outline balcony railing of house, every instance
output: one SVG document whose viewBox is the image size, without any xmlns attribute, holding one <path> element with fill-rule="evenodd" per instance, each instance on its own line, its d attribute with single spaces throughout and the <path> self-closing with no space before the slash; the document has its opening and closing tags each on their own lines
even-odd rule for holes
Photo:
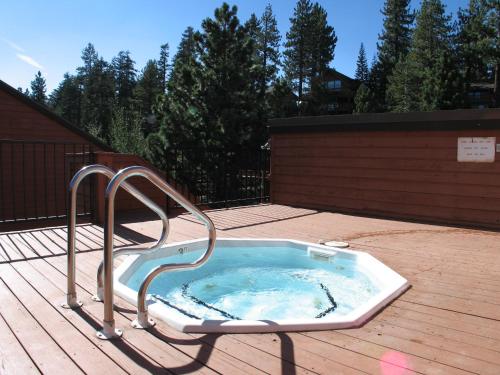
<svg viewBox="0 0 500 375">
<path fill-rule="evenodd" d="M 216 148 L 185 148 L 183 149 L 173 149 L 165 151 L 164 170 L 176 189 L 182 186 L 190 195 L 195 204 L 212 208 L 219 208 L 269 202 L 270 150 L 265 148 L 253 149 L 244 148 L 229 150 L 223 150 Z M 166 208 L 176 207 L 176 203 L 169 200 Z"/>
<path fill-rule="evenodd" d="M 88 144 L 0 139 L 0 223 L 22 222 L 47 219 L 61 219 L 66 217 L 67 205 L 66 192 L 68 184 L 73 174 L 83 166 L 93 162 L 93 146 Z M 93 211 L 94 193 L 94 180 L 90 179 L 82 186 L 78 201 L 79 205 L 78 210 L 80 216 L 90 216 Z"/>
</svg>

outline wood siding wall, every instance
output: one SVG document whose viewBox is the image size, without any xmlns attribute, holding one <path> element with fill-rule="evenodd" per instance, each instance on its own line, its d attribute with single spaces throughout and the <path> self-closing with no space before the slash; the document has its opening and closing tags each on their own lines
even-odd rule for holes
<svg viewBox="0 0 500 375">
<path fill-rule="evenodd" d="M 55 142 L 86 143 L 91 143 L 89 140 L 66 128 L 56 121 L 30 106 L 4 91 L 0 90 L 0 139 L 8 139 Z"/>
<path fill-rule="evenodd" d="M 440 131 L 337 131 L 287 133 L 283 131 L 272 135 L 271 178 L 271 199 L 273 203 L 354 213 L 456 224 L 476 225 L 500 228 L 500 154 L 496 154 L 496 161 L 492 163 L 457 163 L 457 137 L 495 137 L 500 144 L 500 130 L 478 130 Z"/>
<path fill-rule="evenodd" d="M 92 162 L 92 151 L 103 149 L 83 136 L 63 125 L 55 118 L 39 110 L 16 95 L 0 88 L 0 140 L 16 140 L 16 142 L 0 141 L 0 222 L 30 219 L 41 217 L 60 217 L 66 214 L 66 190 L 72 174 L 82 166 Z M 92 194 L 87 182 L 80 190 L 80 196 Z M 80 207 L 80 212 L 90 210 L 88 198 L 85 207 Z M 3 224 L 2 229 L 7 231 L 9 224 Z"/>
</svg>

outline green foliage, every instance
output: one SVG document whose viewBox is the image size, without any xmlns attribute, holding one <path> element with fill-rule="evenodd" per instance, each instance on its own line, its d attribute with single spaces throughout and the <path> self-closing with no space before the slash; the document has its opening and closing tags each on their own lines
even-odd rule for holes
<svg viewBox="0 0 500 375">
<path fill-rule="evenodd" d="M 297 109 L 296 98 L 291 87 L 286 79 L 282 78 L 278 78 L 274 84 L 268 91 L 269 115 L 268 113 L 269 118 L 273 118 L 288 117 L 296 115 L 298 111 Z"/>
<path fill-rule="evenodd" d="M 159 83 L 161 87 L 162 91 L 162 93 L 165 93 L 167 82 L 169 66 L 169 44 L 167 43 L 160 46 L 160 55 L 157 68 L 159 73 Z"/>
<path fill-rule="evenodd" d="M 354 113 L 370 113 L 375 111 L 375 108 L 373 106 L 374 101 L 373 94 L 369 87 L 363 82 L 358 88 L 354 100 Z"/>
<path fill-rule="evenodd" d="M 207 111 L 204 123 L 205 130 L 209 137 L 202 140 L 206 145 L 227 148 L 251 142 L 259 136 L 253 132 L 255 124 L 259 120 L 257 94 L 253 88 L 254 46 L 252 39 L 248 35 L 247 28 L 241 25 L 237 16 L 237 7 L 224 3 L 220 8 L 216 9 L 214 17 L 205 19 L 202 23 L 202 32 L 198 32 L 195 36 L 197 49 L 202 67 L 202 78 L 199 82 L 201 89 L 201 97 L 204 98 Z"/>
<path fill-rule="evenodd" d="M 102 58 L 98 58 L 91 66 L 86 76 L 79 76 L 83 83 L 81 111 L 82 112 L 81 125 L 85 130 L 93 126 L 99 126 L 102 130 L 105 139 L 109 142 L 109 133 L 115 97 L 114 73 L 111 67 Z"/>
<path fill-rule="evenodd" d="M 453 108 L 459 105 L 462 95 L 462 84 L 453 51 L 451 17 L 445 14 L 444 6 L 440 0 L 423 0 L 421 7 L 417 15 L 416 24 L 409 53 L 404 60 L 400 61 L 389 80 L 387 99 L 389 108 L 393 111 L 407 111 L 412 110 L 427 111 L 441 109 Z"/>
<path fill-rule="evenodd" d="M 414 14 L 410 9 L 411 0 L 386 0 L 383 7 L 382 12 L 384 19 L 382 32 L 379 36 L 379 43 L 377 43 L 377 49 L 378 53 L 376 62 L 372 66 L 370 81 L 369 85 L 375 96 L 376 101 L 375 106 L 382 110 L 386 108 L 385 100 L 388 81 L 395 67 L 399 61 L 405 58 L 410 48 L 412 33 L 412 25 L 414 21 Z"/>
<path fill-rule="evenodd" d="M 34 79 L 31 83 L 31 92 L 30 97 L 35 101 L 41 104 L 45 105 L 47 101 L 46 90 L 46 82 L 42 75 L 40 71 L 38 71 Z"/>
<path fill-rule="evenodd" d="M 154 60 L 148 60 L 139 77 L 136 84 L 133 97 L 137 104 L 137 111 L 143 118 L 143 123 L 148 124 L 148 120 L 151 116 L 153 109 L 153 105 L 157 96 L 163 93 L 162 81 L 161 78 L 161 72 L 156 61 Z"/>
<path fill-rule="evenodd" d="M 361 43 L 361 44 L 356 65 L 355 79 L 363 83 L 367 83 L 369 79 L 369 72 L 368 63 L 367 61 L 365 49 L 363 43 Z"/>
<path fill-rule="evenodd" d="M 298 0 L 294 10 L 294 14 L 290 21 L 291 25 L 286 37 L 284 56 L 284 68 L 285 74 L 298 96 L 298 101 L 302 103 L 308 101 L 307 105 L 303 106 L 311 114 L 315 112 L 320 108 L 322 103 L 323 79 L 330 63 L 334 57 L 334 51 L 337 40 L 334 29 L 327 22 L 327 12 L 317 3 L 313 4 L 308 0 Z M 307 100 L 303 97 L 306 90 L 308 94 Z"/>
<path fill-rule="evenodd" d="M 485 0 L 469 0 L 469 6 L 465 9 L 459 9 L 458 16 L 456 43 L 457 55 L 465 82 L 468 85 L 473 82 L 485 82 L 491 80 L 492 73 L 491 72 L 492 41 L 494 37 L 494 31 L 490 26 L 488 21 L 490 10 Z"/>
<path fill-rule="evenodd" d="M 120 51 L 116 57 L 112 61 L 112 67 L 115 81 L 116 99 L 120 107 L 130 109 L 132 104 L 133 93 L 136 83 L 136 75 L 135 62 L 131 59 L 129 51 Z"/>
<path fill-rule="evenodd" d="M 80 105 L 82 97 L 82 92 L 81 92 L 78 78 L 67 73 L 65 73 L 63 80 L 59 85 L 52 93 L 50 97 L 49 103 L 56 113 L 70 122 L 79 126 L 80 125 L 81 111 Z"/>
<path fill-rule="evenodd" d="M 123 108 L 118 108 L 113 112 L 112 121 L 110 129 L 110 143 L 113 148 L 119 152 L 124 153 L 128 153 L 142 156 L 145 151 L 145 140 L 141 128 L 140 119 L 135 115 L 127 111 Z"/>
<path fill-rule="evenodd" d="M 407 112 L 419 110 L 419 84 L 420 86 L 418 67 L 413 59 L 408 57 L 408 56 L 398 62 L 394 69 L 393 73 L 389 79 L 389 82 L 387 90 L 387 97 L 388 109 L 393 112 Z"/>
<path fill-rule="evenodd" d="M 257 45 L 256 47 L 259 54 L 263 72 L 264 72 L 261 84 L 261 94 L 264 94 L 265 90 L 274 82 L 275 82 L 279 67 L 281 66 L 281 61 L 279 49 L 281 38 L 277 25 L 277 22 L 272 10 L 271 4 L 267 4 L 264 12 L 260 19 L 260 32 L 257 36 Z"/>
</svg>

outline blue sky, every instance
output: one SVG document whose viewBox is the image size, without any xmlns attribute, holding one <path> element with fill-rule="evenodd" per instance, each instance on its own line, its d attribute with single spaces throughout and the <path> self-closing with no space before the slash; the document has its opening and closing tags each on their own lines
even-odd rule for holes
<svg viewBox="0 0 500 375">
<path fill-rule="evenodd" d="M 65 72 L 73 73 L 80 64 L 81 49 L 90 41 L 94 44 L 99 54 L 109 61 L 121 50 L 129 50 L 139 70 L 149 58 L 157 58 L 160 44 L 167 42 L 171 45 L 171 56 L 175 51 L 183 31 L 190 25 L 199 30 L 202 19 L 213 15 L 213 10 L 223 2 L 218 0 L 140 0 L 0 0 L 0 79 L 15 87 L 27 87 L 37 71 L 41 70 L 46 79 L 49 91 L 57 87 Z M 335 58 L 332 64 L 338 70 L 348 75 L 354 75 L 355 63 L 361 41 L 365 44 L 369 62 L 376 51 L 377 36 L 383 26 L 380 11 L 384 0 L 318 0 L 320 4 L 327 10 L 330 24 L 334 26 L 339 40 L 335 52 Z M 271 3 L 283 38 L 289 27 L 289 17 L 293 14 L 294 0 L 237 0 L 228 3 L 238 5 L 240 19 L 245 21 L 253 11 L 260 17 L 267 3 Z M 443 0 L 449 13 L 455 13 L 458 8 L 467 6 L 468 0 Z M 420 0 L 411 0 L 414 7 L 419 6 Z"/>
</svg>

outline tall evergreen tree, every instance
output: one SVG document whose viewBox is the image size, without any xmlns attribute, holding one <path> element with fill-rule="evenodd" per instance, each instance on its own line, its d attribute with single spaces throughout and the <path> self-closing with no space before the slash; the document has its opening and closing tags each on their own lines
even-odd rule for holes
<svg viewBox="0 0 500 375">
<path fill-rule="evenodd" d="M 138 103 L 139 112 L 143 115 L 148 115 L 152 113 L 152 108 L 157 96 L 162 93 L 163 88 L 161 78 L 161 73 L 158 67 L 157 61 L 153 60 L 148 60 L 139 77 L 134 91 L 134 95 Z"/>
<path fill-rule="evenodd" d="M 373 94 L 370 89 L 365 83 L 361 83 L 356 92 L 354 99 L 354 113 L 370 113 L 375 111 Z"/>
<path fill-rule="evenodd" d="M 38 71 L 33 81 L 31 81 L 31 92 L 30 97 L 35 101 L 41 104 L 45 105 L 47 101 L 46 90 L 46 82 L 40 71 Z"/>
<path fill-rule="evenodd" d="M 82 52 L 81 58 L 83 62 L 83 66 L 77 68 L 77 72 L 79 77 L 85 78 L 89 76 L 94 65 L 98 60 L 99 58 L 94 46 L 89 42 Z"/>
<path fill-rule="evenodd" d="M 457 26 L 456 45 L 458 58 L 467 90 L 472 82 L 486 82 L 491 80 L 490 67 L 492 31 L 488 22 L 489 9 L 485 0 L 469 0 L 469 6 L 465 9 L 459 9 L 457 16 Z"/>
<path fill-rule="evenodd" d="M 98 58 L 91 68 L 88 74 L 84 81 L 82 96 L 81 116 L 82 116 L 81 122 L 83 129 L 98 128 L 102 133 L 103 138 L 108 142 L 110 141 L 109 134 L 115 98 L 114 73 L 112 67 L 105 61 L 101 58 Z"/>
<path fill-rule="evenodd" d="M 393 112 L 404 112 L 417 111 L 421 110 L 420 86 L 421 82 L 419 81 L 421 77 L 419 73 L 419 68 L 415 60 L 414 61 L 409 54 L 397 63 L 389 80 L 386 96 L 389 110 Z"/>
<path fill-rule="evenodd" d="M 421 7 L 417 15 L 417 20 L 410 51 L 405 59 L 398 62 L 399 67 L 394 71 L 390 79 L 391 93 L 389 100 L 389 105 L 393 111 L 408 107 L 401 104 L 401 98 L 416 94 L 417 109 L 423 111 L 452 108 L 458 105 L 462 97 L 461 81 L 457 70 L 452 48 L 451 17 L 445 14 L 445 8 L 440 0 L 423 0 Z M 417 86 L 413 87 L 416 81 Z"/>
<path fill-rule="evenodd" d="M 50 105 L 56 113 L 68 121 L 80 127 L 81 107 L 81 101 L 82 95 L 78 78 L 65 72 L 63 80 L 51 94 L 50 99 Z"/>
<path fill-rule="evenodd" d="M 290 21 L 291 24 L 290 29 L 286 34 L 287 39 L 285 44 L 284 59 L 284 68 L 287 78 L 292 84 L 292 86 L 297 93 L 299 102 L 303 101 L 304 88 L 309 84 L 308 79 L 311 75 L 312 58 L 310 45 L 311 17 L 313 6 L 309 0 L 299 0 L 294 9 L 294 14 Z"/>
<path fill-rule="evenodd" d="M 115 82 L 116 98 L 119 106 L 128 110 L 131 108 L 133 97 L 134 88 L 136 84 L 136 74 L 135 63 L 130 56 L 130 51 L 120 51 L 116 57 L 112 61 L 112 67 L 114 74 Z"/>
<path fill-rule="evenodd" d="M 172 61 L 172 68 L 167 85 L 167 94 L 163 93 L 157 97 L 153 105 L 153 112 L 159 125 L 158 131 L 150 134 L 147 139 L 147 157 L 159 167 L 166 167 L 166 153 L 170 150 L 177 148 L 194 148 L 202 146 L 200 138 L 208 136 L 204 131 L 205 105 L 201 90 L 200 79 L 202 72 L 198 54 L 196 48 L 195 33 L 192 27 L 188 27 L 183 33 L 176 53 Z"/>
<path fill-rule="evenodd" d="M 270 84 L 275 81 L 278 70 L 281 65 L 279 48 L 281 37 L 277 26 L 277 22 L 272 10 L 271 4 L 268 4 L 260 20 L 260 24 L 261 32 L 258 36 L 258 42 L 256 47 L 260 54 L 263 76 L 260 86 L 261 94 L 262 95 Z"/>
<path fill-rule="evenodd" d="M 254 45 L 252 40 L 249 36 L 247 28 L 241 25 L 237 16 L 237 7 L 225 3 L 215 11 L 214 19 L 207 18 L 202 23 L 202 32 L 197 34 L 197 47 L 204 70 L 203 78 L 201 84 L 203 96 L 207 107 L 206 132 L 212 136 L 208 140 L 209 145 L 218 146 L 228 149 L 243 144 L 256 141 L 262 135 L 255 132 L 259 119 L 259 113 L 257 107 L 257 95 L 252 86 L 252 70 L 254 62 Z"/>
<path fill-rule="evenodd" d="M 286 35 L 284 69 L 287 78 L 298 95 L 298 101 L 303 108 L 305 89 L 309 92 L 305 109 L 310 114 L 315 113 L 321 106 L 321 101 L 324 96 L 323 79 L 334 56 L 334 51 L 337 40 L 334 29 L 327 23 L 327 14 L 324 8 L 317 3 L 312 4 L 309 0 L 298 0 L 292 18 L 290 18 L 291 26 L 289 31 Z"/>
<path fill-rule="evenodd" d="M 384 17 L 383 26 L 383 30 L 379 37 L 379 43 L 377 43 L 377 48 L 378 54 L 376 63 L 372 65 L 372 71 L 370 87 L 378 100 L 377 106 L 383 110 L 386 108 L 385 99 L 388 80 L 392 74 L 396 64 L 406 56 L 410 48 L 412 32 L 412 27 L 414 20 L 414 14 L 410 8 L 411 0 L 385 0 L 384 6 L 381 13 Z"/>
<path fill-rule="evenodd" d="M 365 49 L 363 43 L 361 43 L 361 44 L 356 65 L 355 79 L 361 82 L 366 84 L 368 82 L 369 78 L 369 70 Z"/>
<path fill-rule="evenodd" d="M 160 75 L 159 77 L 162 89 L 163 94 L 164 93 L 166 89 L 168 77 L 169 63 L 169 45 L 170 44 L 166 43 L 160 46 L 160 56 L 158 62 L 158 68 Z"/>
<path fill-rule="evenodd" d="M 325 9 L 317 3 L 315 3 L 311 11 L 310 28 L 308 47 L 311 51 L 311 66 L 310 70 L 312 79 L 318 78 L 322 79 L 327 71 L 330 63 L 334 58 L 334 52 L 337 41 L 337 38 L 333 27 L 328 24 L 327 17 L 327 13 Z"/>
<path fill-rule="evenodd" d="M 500 107 L 500 0 L 485 0 L 487 5 L 489 9 L 489 13 L 488 22 L 490 33 L 490 43 L 491 49 L 490 60 L 494 70 L 494 86 L 495 106 Z"/>
</svg>

